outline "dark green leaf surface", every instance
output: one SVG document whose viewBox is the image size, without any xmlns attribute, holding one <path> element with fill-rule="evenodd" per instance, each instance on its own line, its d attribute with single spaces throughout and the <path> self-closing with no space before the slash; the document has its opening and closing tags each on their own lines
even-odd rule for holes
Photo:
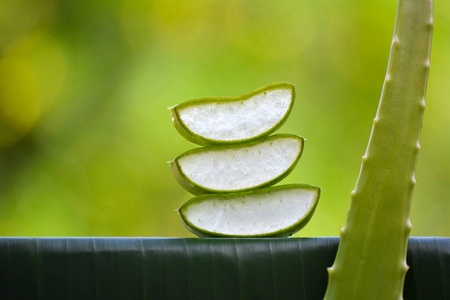
<svg viewBox="0 0 450 300">
<path fill-rule="evenodd" d="M 327 282 L 326 268 L 333 263 L 339 240 L 334 238 L 253 239 L 187 239 L 165 238 L 0 238 L 0 299 L 230 299 L 323 299 Z M 450 299 L 450 238 L 410 238 L 408 253 L 408 263 L 411 267 L 407 275 L 404 294 L 406 299 Z"/>
</svg>

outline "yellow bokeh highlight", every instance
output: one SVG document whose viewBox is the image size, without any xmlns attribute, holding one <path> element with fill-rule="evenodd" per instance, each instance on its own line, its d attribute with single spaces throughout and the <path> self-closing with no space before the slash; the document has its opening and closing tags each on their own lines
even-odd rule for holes
<svg viewBox="0 0 450 300">
<path fill-rule="evenodd" d="M 6 49 L 4 56 L 0 58 L 0 148 L 13 144 L 33 128 L 42 115 L 46 111 L 53 105 L 61 91 L 64 82 L 65 72 L 65 61 L 63 52 L 59 45 L 43 34 L 34 34 L 23 39 Z"/>
<path fill-rule="evenodd" d="M 0 234 L 4 236 L 191 236 L 174 210 L 192 196 L 177 184 L 165 162 L 196 146 L 181 137 L 173 126 L 167 107 L 192 98 L 208 96 L 236 96 L 274 81 L 288 81 L 296 85 L 296 103 L 289 118 L 279 133 L 295 133 L 307 138 L 303 155 L 297 167 L 281 184 L 304 182 L 320 186 L 323 192 L 314 216 L 308 225 L 298 236 L 336 236 L 344 223 L 350 200 L 350 193 L 356 181 L 376 110 L 386 70 L 397 2 L 385 0 L 367 3 L 362 1 L 254 0 L 214 0 L 210 1 L 138 0 L 65 1 L 47 0 L 0 0 Z M 450 1 L 435 1 L 435 25 L 426 110 L 416 177 L 420 181 L 415 189 L 412 211 L 413 235 L 449 235 L 448 210 L 450 145 L 449 100 L 450 65 L 446 59 L 450 50 Z"/>
<path fill-rule="evenodd" d="M 258 2 L 253 1 L 247 2 L 241 2 L 233 1 L 235 7 L 229 17 L 230 23 L 228 28 L 234 31 L 229 30 L 231 42 L 239 49 L 254 57 L 262 59 L 272 59 L 276 60 L 291 59 L 300 55 L 310 44 L 316 33 L 317 26 L 315 14 L 307 3 L 302 3 L 302 9 L 293 14 L 289 11 L 293 8 L 288 1 L 282 5 L 276 1 L 266 1 L 263 9 L 258 8 Z"/>
<path fill-rule="evenodd" d="M 194 44 L 208 28 L 211 9 L 211 5 L 206 1 L 201 0 L 181 1 L 155 1 L 152 9 L 154 14 L 153 25 L 153 29 L 159 42 L 165 46 L 174 49 L 183 48 Z"/>
<path fill-rule="evenodd" d="M 25 59 L 14 57 L 7 57 L 0 60 L 0 134 L 0 147 L 6 146 L 14 142 L 29 130 L 35 123 L 38 119 L 41 113 L 41 93 L 38 84 L 37 76 L 32 67 Z"/>
<path fill-rule="evenodd" d="M 193 47 L 203 38 L 210 25 L 211 12 L 214 4 L 203 0 L 179 1 L 167 0 L 169 1 L 160 1 L 144 2 L 140 1 L 134 2 L 126 1 L 123 3 L 121 15 L 123 38 L 132 48 L 137 49 L 150 45 L 150 49 L 157 47 L 166 50 L 177 51 L 184 48 Z"/>
</svg>

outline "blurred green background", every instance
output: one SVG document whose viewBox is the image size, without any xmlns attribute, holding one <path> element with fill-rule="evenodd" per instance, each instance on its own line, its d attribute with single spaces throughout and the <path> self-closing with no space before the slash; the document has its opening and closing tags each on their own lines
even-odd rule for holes
<svg viewBox="0 0 450 300">
<path fill-rule="evenodd" d="M 166 162 L 185 151 L 196 146 L 183 139 L 173 128 L 168 107 L 192 98 L 207 96 L 237 96 L 272 82 L 286 81 L 296 84 L 296 103 L 288 121 L 278 132 L 295 133 L 307 138 L 303 155 L 295 170 L 282 183 L 302 182 L 322 186 L 323 193 L 314 217 L 297 236 L 336 236 L 344 221 L 376 111 L 387 64 L 398 1 L 310 0 L 199 0 L 181 1 L 159 0 L 107 0 L 91 1 L 69 0 L 0 0 L 0 236 L 192 236 L 183 226 L 175 210 L 191 196 L 174 181 Z M 418 183 L 414 195 L 412 210 L 413 236 L 450 236 L 450 59 L 450 1 L 436 1 L 432 62 L 417 174 Z"/>
</svg>

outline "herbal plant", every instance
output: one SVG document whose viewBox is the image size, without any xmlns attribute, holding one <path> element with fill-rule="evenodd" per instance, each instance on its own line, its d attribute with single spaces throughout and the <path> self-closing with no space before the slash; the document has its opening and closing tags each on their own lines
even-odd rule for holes
<svg viewBox="0 0 450 300">
<path fill-rule="evenodd" d="M 409 233 L 412 227 L 409 217 L 412 193 L 416 182 L 414 175 L 417 156 L 420 148 L 419 139 L 425 103 L 425 92 L 430 63 L 430 54 L 433 23 L 431 0 L 399 0 L 398 10 L 388 67 L 379 106 L 356 186 L 351 195 L 351 204 L 345 225 L 341 230 L 341 241 L 335 262 L 329 270 L 329 282 L 325 299 L 399 299 L 402 295 L 404 278 L 408 268 L 406 264 L 406 252 Z M 256 220 L 265 214 L 257 213 L 249 221 L 256 226 L 249 231 L 250 225 L 239 223 L 245 214 L 250 212 L 268 195 L 241 194 L 245 191 L 272 184 L 287 174 L 296 162 L 291 160 L 286 167 L 281 163 L 278 170 L 260 182 L 256 180 L 261 174 L 265 175 L 264 162 L 251 173 L 239 178 L 239 165 L 247 167 L 259 164 L 258 156 L 252 155 L 245 157 L 244 153 L 268 151 L 268 158 L 276 155 L 267 145 L 267 141 L 273 137 L 264 140 L 260 137 L 271 133 L 283 123 L 289 111 L 280 113 L 271 126 L 263 127 L 264 122 L 255 123 L 246 131 L 248 123 L 240 123 L 241 119 L 249 121 L 248 115 L 257 116 L 264 108 L 255 114 L 248 104 L 271 89 L 263 88 L 240 98 L 232 98 L 224 107 L 217 109 L 217 98 L 188 101 L 184 106 L 189 108 L 184 121 L 181 112 L 183 107 L 173 109 L 175 127 L 188 139 L 203 145 L 233 143 L 242 143 L 237 145 L 206 148 L 185 153 L 171 163 L 175 175 L 183 187 L 196 194 L 227 192 L 239 192 L 234 195 L 223 194 L 202 196 L 189 200 L 180 209 L 180 213 L 188 229 L 199 235 L 216 236 L 255 236 L 290 235 L 289 224 L 272 232 L 263 222 L 256 225 Z M 233 131 L 223 130 L 221 120 L 231 118 L 236 111 L 244 113 L 229 123 L 244 128 L 244 135 L 229 136 Z M 216 157 L 227 163 L 215 173 L 209 171 L 216 168 L 215 161 Z M 285 152 L 300 156 L 302 151 L 288 146 Z M 210 120 L 198 122 L 210 113 L 214 111 Z M 275 214 L 275 218 L 284 217 L 288 210 L 282 210 L 282 214 Z M 234 205 L 243 204 L 236 214 Z M 254 134 L 249 132 L 260 128 L 264 128 Z M 272 101 L 275 97 L 265 97 Z M 189 156 L 188 162 L 182 162 Z M 199 109 L 204 104 L 210 105 Z M 229 210 L 223 209 L 228 204 Z"/>
<path fill-rule="evenodd" d="M 287 185 L 267 188 L 283 179 L 293 170 L 303 151 L 304 139 L 293 134 L 279 134 L 266 137 L 284 123 L 292 108 L 295 94 L 293 85 L 286 83 L 274 83 L 239 97 L 218 97 L 194 99 L 172 107 L 172 119 L 176 128 L 182 136 L 195 143 L 208 146 L 185 152 L 169 163 L 174 176 L 181 186 L 191 193 L 200 196 L 190 199 L 181 206 L 178 211 L 187 229 L 199 236 L 258 237 L 276 236 L 281 237 L 290 236 L 307 224 L 315 209 L 320 193 L 320 188 L 304 184 Z"/>
<path fill-rule="evenodd" d="M 420 148 L 419 139 L 425 105 L 425 94 L 430 64 L 430 55 L 433 24 L 433 7 L 432 0 L 399 0 L 396 22 L 391 47 L 389 62 L 380 101 L 366 153 L 363 157 L 360 173 L 355 189 L 351 192 L 351 202 L 345 225 L 340 232 L 341 239 L 335 262 L 329 270 L 329 281 L 325 299 L 401 299 L 404 279 L 407 271 L 406 256 L 408 237 L 412 226 L 409 218 L 413 189 L 416 183 L 415 168 L 418 153 Z"/>
<path fill-rule="evenodd" d="M 209 97 L 190 100 L 169 108 L 172 113 L 172 120 L 179 133 L 188 140 L 196 144 L 205 146 L 212 145 L 236 143 L 248 141 L 271 134 L 284 123 L 289 115 L 294 104 L 295 96 L 295 90 L 294 85 L 287 83 L 272 83 L 244 95 L 236 97 Z"/>
<path fill-rule="evenodd" d="M 170 167 L 176 179 L 185 189 L 194 194 L 233 192 L 248 190 L 272 185 L 287 176 L 293 169 L 299 160 L 303 150 L 304 139 L 295 135 L 287 134 L 278 134 L 272 136 L 241 144 L 193 149 L 182 154 L 170 162 Z"/>
<path fill-rule="evenodd" d="M 220 194 L 209 194 L 196 197 L 183 204 L 178 211 L 187 229 L 198 236 L 207 237 L 244 237 L 254 236 L 259 237 L 289 237 L 305 226 L 311 218 L 318 202 L 320 189 L 314 186 L 303 184 L 290 184 L 238 193 Z"/>
</svg>

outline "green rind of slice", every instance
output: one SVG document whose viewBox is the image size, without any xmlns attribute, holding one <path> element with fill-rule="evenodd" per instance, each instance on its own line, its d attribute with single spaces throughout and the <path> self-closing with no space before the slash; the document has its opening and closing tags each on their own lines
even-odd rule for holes
<svg viewBox="0 0 450 300">
<path fill-rule="evenodd" d="M 194 234 L 200 237 L 288 237 L 296 233 L 308 223 L 314 212 L 320 196 L 321 188 L 306 184 L 291 184 L 286 185 L 244 192 L 224 194 L 210 194 L 195 197 L 185 202 L 178 210 L 186 228 Z"/>
<path fill-rule="evenodd" d="M 170 108 L 174 125 L 180 134 L 188 140 L 196 144 L 205 146 L 223 144 L 240 143 L 266 136 L 272 133 L 284 124 L 293 106 L 295 97 L 295 89 L 293 84 L 287 83 L 272 83 L 244 95 L 236 97 L 208 97 L 189 100 Z"/>
<path fill-rule="evenodd" d="M 182 154 L 169 163 L 171 171 L 179 184 L 189 192 L 196 195 L 208 193 L 222 193 L 243 191 L 273 185 L 287 176 L 293 169 L 301 156 L 303 149 L 304 139 L 296 135 L 288 134 L 279 134 L 245 143 L 222 146 L 213 146 L 194 149 Z"/>
</svg>

